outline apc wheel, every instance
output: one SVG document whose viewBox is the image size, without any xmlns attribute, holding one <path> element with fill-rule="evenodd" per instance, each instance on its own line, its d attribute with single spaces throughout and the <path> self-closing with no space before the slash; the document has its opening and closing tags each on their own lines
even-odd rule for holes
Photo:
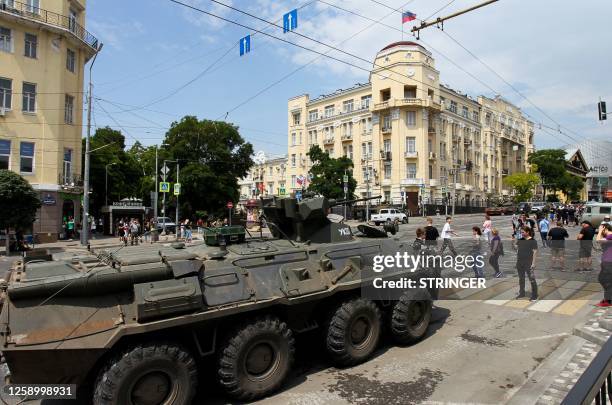
<svg viewBox="0 0 612 405">
<path fill-rule="evenodd" d="M 363 362 L 373 353 L 377 346 L 381 332 L 381 318 L 379 309 L 372 301 L 362 298 L 356 298 L 342 304 L 335 312 L 331 318 L 326 335 L 326 347 L 334 363 L 340 366 L 349 366 Z"/>
<path fill-rule="evenodd" d="M 93 403 L 99 405 L 127 404 L 132 405 L 185 405 L 190 404 L 197 390 L 197 366 L 191 354 L 181 347 L 173 344 L 155 344 L 151 343 L 133 346 L 109 361 L 96 380 Z"/>
<path fill-rule="evenodd" d="M 221 384 L 229 395 L 241 400 L 250 400 L 267 395 L 280 387 L 290 370 L 294 358 L 295 342 L 291 331 L 285 323 L 274 317 L 265 317 L 239 327 L 230 338 L 220 354 L 218 375 Z"/>
<path fill-rule="evenodd" d="M 403 294 L 394 306 L 391 315 L 391 332 L 395 341 L 400 344 L 409 344 L 417 341 L 425 335 L 431 318 L 432 304 L 432 300 L 413 300 L 408 294 Z"/>
<path fill-rule="evenodd" d="M 406 218 L 405 216 L 402 220 L 403 225 L 404 224 L 407 224 L 408 222 L 407 216 Z"/>
<path fill-rule="evenodd" d="M 373 223 L 377 226 L 381 225 L 379 224 L 381 223 L 376 221 Z"/>
</svg>

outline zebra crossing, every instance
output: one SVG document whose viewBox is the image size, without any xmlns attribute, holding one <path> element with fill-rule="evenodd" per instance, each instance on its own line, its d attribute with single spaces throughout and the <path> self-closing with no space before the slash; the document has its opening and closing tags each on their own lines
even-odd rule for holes
<svg viewBox="0 0 612 405">
<path fill-rule="evenodd" d="M 574 315 L 582 308 L 602 296 L 602 289 L 600 283 L 552 278 L 541 278 L 537 279 L 539 297 L 538 301 L 532 302 L 527 298 L 515 299 L 518 292 L 518 277 L 509 277 L 505 278 L 487 280 L 485 289 L 448 289 L 440 290 L 439 300 L 477 300 L 489 305 L 570 316 Z M 530 282 L 526 279 L 526 288 L 529 296 Z"/>
</svg>

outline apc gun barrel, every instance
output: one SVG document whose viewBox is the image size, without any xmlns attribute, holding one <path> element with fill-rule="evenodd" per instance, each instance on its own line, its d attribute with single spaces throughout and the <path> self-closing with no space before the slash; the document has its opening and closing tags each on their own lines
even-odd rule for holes
<svg viewBox="0 0 612 405">
<path fill-rule="evenodd" d="M 151 282 L 173 278 L 173 272 L 170 266 L 163 264 L 152 268 L 119 271 L 115 269 L 105 269 L 99 272 L 70 274 L 16 283 L 11 284 L 7 290 L 9 298 L 13 300 L 40 297 L 49 297 L 55 294 L 62 296 L 88 296 L 99 295 L 122 291 L 130 288 L 136 283 Z"/>
<path fill-rule="evenodd" d="M 370 200 L 379 199 L 383 196 L 379 195 L 378 196 L 366 197 L 357 199 L 343 200 L 333 201 L 335 202 L 330 202 L 330 206 L 335 206 L 345 204 L 349 204 L 357 202 L 361 202 Z"/>
</svg>

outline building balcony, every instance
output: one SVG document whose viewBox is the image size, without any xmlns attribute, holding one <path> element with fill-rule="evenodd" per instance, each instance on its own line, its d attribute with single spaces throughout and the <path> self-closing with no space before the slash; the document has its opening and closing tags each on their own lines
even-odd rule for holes
<svg viewBox="0 0 612 405">
<path fill-rule="evenodd" d="M 330 144 L 334 144 L 334 137 L 332 136 L 333 137 L 328 137 L 324 138 L 323 144 L 324 143 L 326 145 Z"/>
<path fill-rule="evenodd" d="M 83 178 L 79 175 L 68 173 L 58 173 L 58 184 L 61 189 L 68 190 L 72 189 L 73 190 L 78 190 L 82 189 L 83 185 Z"/>
<path fill-rule="evenodd" d="M 454 183 L 455 185 L 455 190 L 462 190 L 463 188 L 463 184 L 461 183 Z"/>
<path fill-rule="evenodd" d="M 507 168 L 503 168 L 501 172 L 502 176 L 507 176 L 509 173 L 509 169 Z"/>
<path fill-rule="evenodd" d="M 467 191 L 472 191 L 474 190 L 474 186 L 467 184 L 464 185 L 464 190 Z"/>
<path fill-rule="evenodd" d="M 421 178 L 406 178 L 400 180 L 400 185 L 403 186 L 419 186 L 423 184 L 423 179 Z"/>
<path fill-rule="evenodd" d="M 429 134 L 433 135 L 436 134 L 436 129 L 434 128 L 428 128 L 428 134 Z"/>
<path fill-rule="evenodd" d="M 349 141 L 353 139 L 352 134 L 345 134 L 341 136 L 341 140 L 344 141 Z"/>
<path fill-rule="evenodd" d="M 381 132 L 384 134 L 390 134 L 392 130 L 392 127 L 390 126 L 386 127 L 383 127 L 381 128 Z"/>
<path fill-rule="evenodd" d="M 437 156 L 435 152 L 429 152 L 429 160 L 434 160 L 438 157 Z"/>
<path fill-rule="evenodd" d="M 406 151 L 405 154 L 405 158 L 417 158 L 418 156 L 418 152 L 416 151 Z"/>
<path fill-rule="evenodd" d="M 440 181 L 437 179 L 430 179 L 429 184 L 432 187 L 436 187 L 440 186 Z"/>
<path fill-rule="evenodd" d="M 374 104 L 372 111 L 379 111 L 394 107 L 414 106 L 419 107 L 429 108 L 437 111 L 441 111 L 441 105 L 429 99 L 411 98 L 393 99 L 393 98 L 382 102 Z"/>
<path fill-rule="evenodd" d="M 9 15 L 16 18 L 45 25 L 54 30 L 58 30 L 70 34 L 83 43 L 95 52 L 98 48 L 98 39 L 90 33 L 73 19 L 69 17 L 52 12 L 20 2 L 8 0 L 4 1 L 0 4 L 0 15 L 4 16 Z"/>
</svg>

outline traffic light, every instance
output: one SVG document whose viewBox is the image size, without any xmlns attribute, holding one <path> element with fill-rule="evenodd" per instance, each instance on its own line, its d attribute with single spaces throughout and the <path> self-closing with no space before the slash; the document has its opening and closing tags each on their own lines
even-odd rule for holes
<svg viewBox="0 0 612 405">
<path fill-rule="evenodd" d="M 599 104 L 598 105 L 599 119 L 600 121 L 605 120 L 607 119 L 606 106 L 606 105 L 605 101 L 601 101 L 597 103 Z"/>
</svg>

